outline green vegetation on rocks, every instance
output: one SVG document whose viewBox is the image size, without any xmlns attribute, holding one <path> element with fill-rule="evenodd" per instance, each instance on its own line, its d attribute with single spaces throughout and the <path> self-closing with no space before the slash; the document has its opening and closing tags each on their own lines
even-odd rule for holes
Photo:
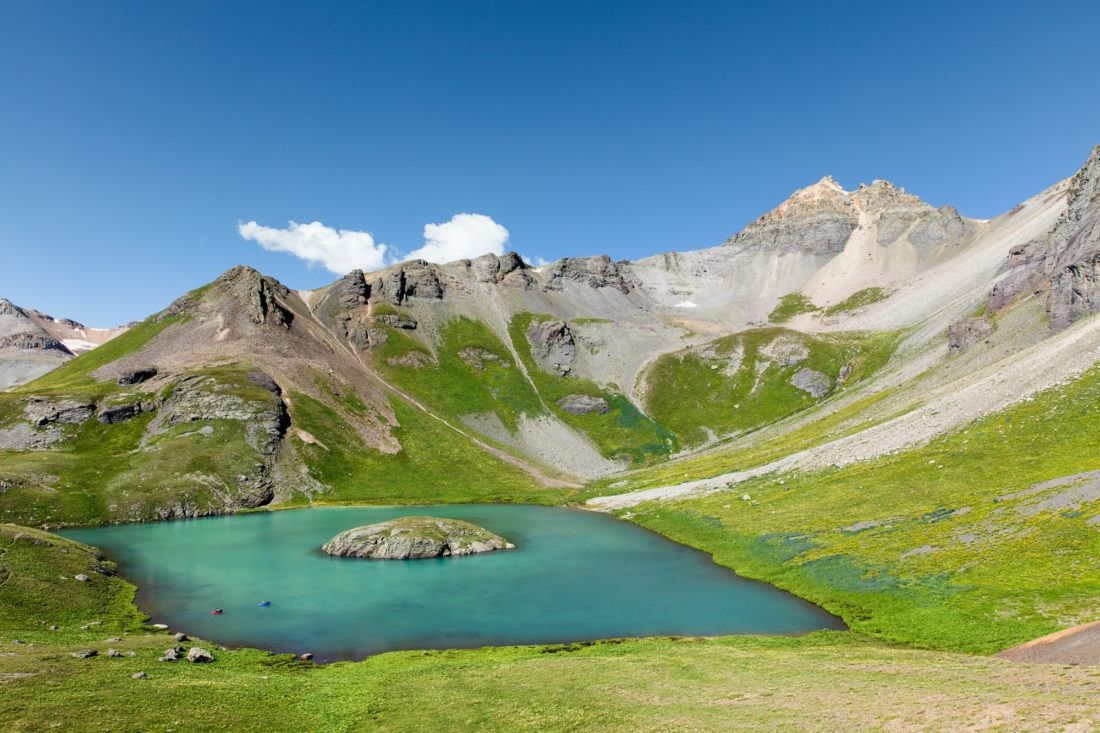
<svg viewBox="0 0 1100 733">
<path fill-rule="evenodd" d="M 800 292 L 793 292 L 783 296 L 775 308 L 769 315 L 769 321 L 776 324 L 783 323 L 800 314 L 818 311 L 819 309 L 809 298 Z"/>
<path fill-rule="evenodd" d="M 826 308 L 822 311 L 824 315 L 829 316 L 851 311 L 884 300 L 889 296 L 889 292 L 880 287 L 870 287 L 858 291 L 842 301 Z"/>
<path fill-rule="evenodd" d="M 886 363 L 896 347 L 895 334 L 824 334 L 813 336 L 781 328 L 762 328 L 739 333 L 658 357 L 643 375 L 647 414 L 676 433 L 685 445 L 699 445 L 708 439 L 759 427 L 817 403 L 823 397 L 867 377 Z M 808 375 L 810 382 L 799 381 Z"/>
<path fill-rule="evenodd" d="M 461 520 L 423 516 L 406 516 L 379 523 L 353 528 L 340 533 L 322 546 L 323 552 L 335 556 L 376 559 L 420 559 L 470 555 L 515 547 L 505 539 L 483 528 Z"/>
<path fill-rule="evenodd" d="M 409 504 L 483 502 L 557 503 L 563 496 L 563 491 L 539 487 L 529 475 L 472 445 L 470 439 L 395 397 L 390 402 L 398 424 L 393 430 L 402 447 L 397 452 L 389 453 L 366 446 L 361 437 L 332 407 L 302 393 L 293 393 L 290 400 L 292 422 L 313 437 L 313 442 L 299 441 L 299 449 L 313 478 L 329 488 L 314 499 L 335 502 L 396 503 Z"/>
<path fill-rule="evenodd" d="M 510 352 L 491 330 L 482 323 L 463 317 L 449 320 L 441 326 L 434 358 L 419 341 L 407 331 L 386 326 L 387 342 L 372 352 L 375 367 L 391 381 L 449 418 L 457 420 L 473 411 L 494 412 L 508 428 L 514 429 L 521 415 L 535 417 L 546 412 L 534 391 L 515 364 Z M 411 352 L 419 352 L 425 357 L 417 362 L 407 359 Z"/>
</svg>

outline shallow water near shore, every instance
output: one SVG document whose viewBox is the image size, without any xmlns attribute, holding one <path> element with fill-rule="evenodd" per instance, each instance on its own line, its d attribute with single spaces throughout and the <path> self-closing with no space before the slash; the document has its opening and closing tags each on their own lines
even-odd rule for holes
<svg viewBox="0 0 1100 733">
<path fill-rule="evenodd" d="M 120 564 L 120 573 L 139 586 L 138 605 L 153 621 L 226 645 L 243 645 L 282 652 L 314 652 L 318 661 L 354 659 L 389 650 L 458 648 L 491 645 L 568 642 L 630 636 L 756 634 L 788 634 L 843 627 L 842 622 L 817 607 L 765 584 L 744 580 L 703 554 L 611 516 L 577 510 L 519 505 L 450 505 L 446 506 L 313 508 L 159 523 L 67 530 L 59 534 L 99 547 Z M 466 557 L 403 561 L 376 561 L 329 557 L 319 547 L 339 531 L 407 515 L 450 517 L 478 524 L 516 544 L 516 549 Z M 225 609 L 220 617 L 209 614 L 213 608 Z"/>
</svg>

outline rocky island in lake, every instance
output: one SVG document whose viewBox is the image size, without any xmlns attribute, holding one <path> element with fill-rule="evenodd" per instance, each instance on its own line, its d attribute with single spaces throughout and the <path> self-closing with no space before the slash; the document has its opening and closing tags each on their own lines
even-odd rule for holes
<svg viewBox="0 0 1100 733">
<path fill-rule="evenodd" d="M 324 552 L 336 556 L 375 559 L 419 559 L 469 555 L 504 549 L 513 549 L 514 545 L 503 538 L 485 529 L 464 521 L 424 516 L 407 516 L 379 523 L 353 528 L 340 533 L 321 547 Z"/>
</svg>

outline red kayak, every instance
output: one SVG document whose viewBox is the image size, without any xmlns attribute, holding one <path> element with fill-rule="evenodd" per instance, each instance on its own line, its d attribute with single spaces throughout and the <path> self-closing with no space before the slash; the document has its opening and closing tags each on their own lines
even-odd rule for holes
<svg viewBox="0 0 1100 733">
<path fill-rule="evenodd" d="M 220 615 L 223 613 L 223 609 L 217 608 L 210 612 L 212 616 L 213 615 Z"/>
</svg>

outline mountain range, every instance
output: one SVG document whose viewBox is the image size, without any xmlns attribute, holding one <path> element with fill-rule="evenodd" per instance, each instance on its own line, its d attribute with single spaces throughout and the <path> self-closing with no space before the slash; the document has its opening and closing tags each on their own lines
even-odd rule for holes
<svg viewBox="0 0 1100 733">
<path fill-rule="evenodd" d="M 967 218 L 949 206 L 935 207 L 884 180 L 847 191 L 829 176 L 801 190 L 718 246 L 623 262 L 603 256 L 565 259 L 534 268 L 513 252 L 442 264 L 411 260 L 373 273 L 354 271 L 320 290 L 297 291 L 244 265 L 234 268 L 130 328 L 93 330 L 0 300 L 0 386 L 12 387 L 0 397 L 0 518 L 29 526 L 203 515 L 271 504 L 326 500 L 431 501 L 446 487 L 472 499 L 491 494 L 528 502 L 573 495 L 609 508 L 724 486 L 741 471 L 845 465 L 916 445 L 1083 373 L 1096 361 L 1100 321 L 1087 317 L 1100 309 L 1100 151 L 1096 147 L 1080 171 L 989 221 Z M 824 422 L 832 427 L 818 438 L 751 468 L 737 459 L 738 449 Z"/>
</svg>

